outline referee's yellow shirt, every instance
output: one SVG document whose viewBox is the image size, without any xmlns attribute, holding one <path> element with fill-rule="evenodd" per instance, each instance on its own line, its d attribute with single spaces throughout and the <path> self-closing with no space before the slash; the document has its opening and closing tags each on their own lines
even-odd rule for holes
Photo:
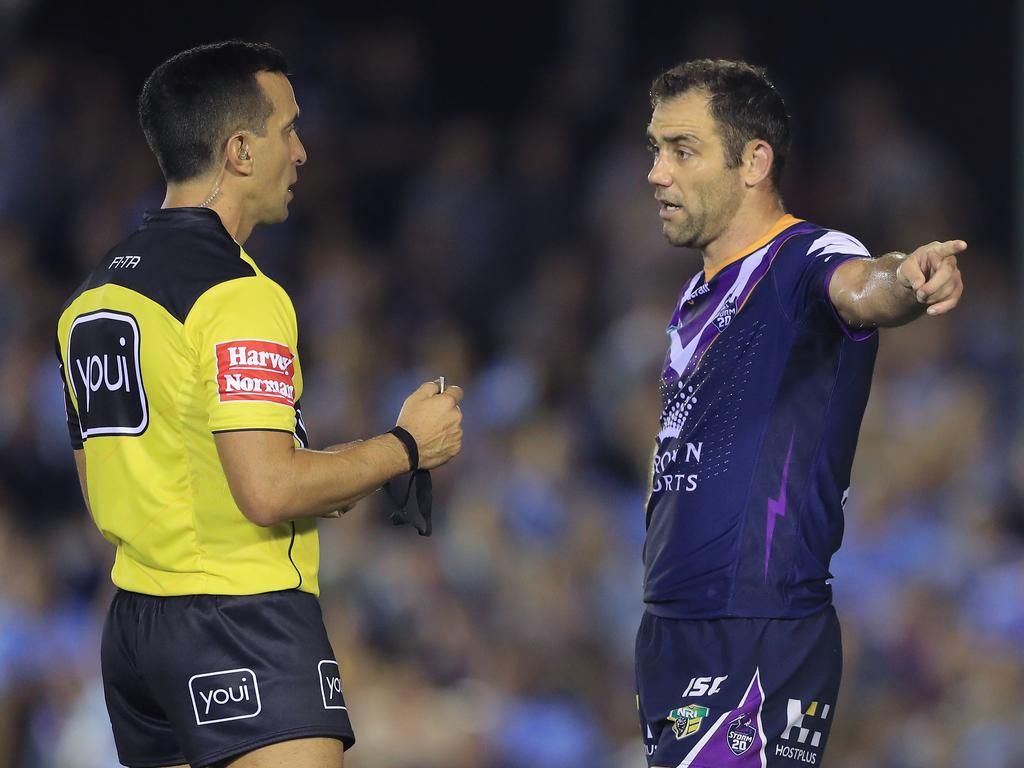
<svg viewBox="0 0 1024 768">
<path fill-rule="evenodd" d="M 89 501 L 96 525 L 117 550 L 111 579 L 122 589 L 151 595 L 250 594 L 295 588 L 318 595 L 319 548 L 315 520 L 309 518 L 262 528 L 247 520 L 234 502 L 215 447 L 213 433 L 240 430 L 279 430 L 293 435 L 298 446 L 307 444 L 299 403 L 302 390 L 295 312 L 286 291 L 264 275 L 223 227 L 217 214 L 202 208 L 173 208 L 147 212 L 142 227 L 110 252 L 63 309 L 57 328 L 57 345 L 72 445 L 85 450 Z"/>
</svg>

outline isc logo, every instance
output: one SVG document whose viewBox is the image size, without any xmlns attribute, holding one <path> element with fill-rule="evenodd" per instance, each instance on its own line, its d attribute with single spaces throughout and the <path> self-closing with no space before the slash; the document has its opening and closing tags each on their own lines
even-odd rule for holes
<svg viewBox="0 0 1024 768">
<path fill-rule="evenodd" d="M 83 438 L 106 435 L 138 435 L 144 432 L 148 424 L 148 406 L 143 385 L 140 363 L 140 332 L 135 318 L 128 314 L 110 311 L 99 311 L 79 316 L 72 324 L 67 345 L 68 375 L 77 403 Z"/>
<path fill-rule="evenodd" d="M 339 665 L 335 660 L 321 660 L 318 665 L 322 697 L 325 709 L 337 709 L 346 710 L 343 697 Z"/>
<path fill-rule="evenodd" d="M 255 673 L 249 668 L 240 668 L 196 675 L 189 679 L 189 688 L 197 724 L 202 725 L 254 717 L 260 714 L 262 707 Z"/>
<path fill-rule="evenodd" d="M 728 679 L 728 675 L 719 677 L 695 677 L 690 679 L 689 684 L 687 688 L 682 695 L 682 698 L 687 698 L 713 695 L 719 692 L 721 685 Z"/>
</svg>

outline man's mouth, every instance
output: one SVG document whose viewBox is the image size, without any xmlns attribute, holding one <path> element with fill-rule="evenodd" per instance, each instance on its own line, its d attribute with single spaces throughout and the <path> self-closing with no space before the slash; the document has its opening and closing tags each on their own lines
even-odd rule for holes
<svg viewBox="0 0 1024 768">
<path fill-rule="evenodd" d="M 681 210 L 681 206 L 659 199 L 660 209 L 659 215 L 663 218 L 669 218 L 677 212 Z"/>
</svg>

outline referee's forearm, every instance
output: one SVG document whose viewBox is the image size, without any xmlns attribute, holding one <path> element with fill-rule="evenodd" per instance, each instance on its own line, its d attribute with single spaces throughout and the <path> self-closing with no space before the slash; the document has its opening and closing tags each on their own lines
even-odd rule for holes
<svg viewBox="0 0 1024 768">
<path fill-rule="evenodd" d="M 409 469 L 409 457 L 402 443 L 392 435 L 386 434 L 346 446 L 344 450 L 317 451 L 297 448 L 292 455 L 287 473 L 290 480 L 286 486 L 287 490 L 271 513 L 272 524 L 304 517 L 320 516 L 351 505 L 380 488 L 385 482 Z"/>
<path fill-rule="evenodd" d="M 292 434 L 269 430 L 216 432 L 215 439 L 219 456 L 234 500 L 243 515 L 257 525 L 268 526 L 305 517 L 321 516 L 346 507 L 373 492 L 389 479 L 409 469 L 409 457 L 403 444 L 393 435 L 387 434 L 346 446 L 335 446 L 326 452 L 296 448 Z"/>
</svg>

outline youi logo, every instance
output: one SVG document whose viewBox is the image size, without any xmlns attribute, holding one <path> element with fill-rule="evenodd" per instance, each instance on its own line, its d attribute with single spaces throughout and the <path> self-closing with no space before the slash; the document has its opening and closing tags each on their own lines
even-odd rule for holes
<svg viewBox="0 0 1024 768">
<path fill-rule="evenodd" d="M 142 379 L 140 357 L 140 330 L 136 319 L 130 314 L 104 310 L 81 315 L 72 323 L 67 344 L 68 378 L 76 399 L 83 437 L 110 435 L 132 436 L 142 434 L 148 425 L 148 405 Z"/>
<path fill-rule="evenodd" d="M 197 724 L 202 725 L 254 717 L 260 714 L 262 708 L 256 675 L 250 668 L 239 668 L 196 675 L 189 679 L 189 688 Z"/>
<path fill-rule="evenodd" d="M 325 709 L 336 709 L 347 710 L 342 693 L 342 687 L 339 664 L 334 660 L 329 659 L 319 661 L 318 668 L 323 704 Z"/>
</svg>

